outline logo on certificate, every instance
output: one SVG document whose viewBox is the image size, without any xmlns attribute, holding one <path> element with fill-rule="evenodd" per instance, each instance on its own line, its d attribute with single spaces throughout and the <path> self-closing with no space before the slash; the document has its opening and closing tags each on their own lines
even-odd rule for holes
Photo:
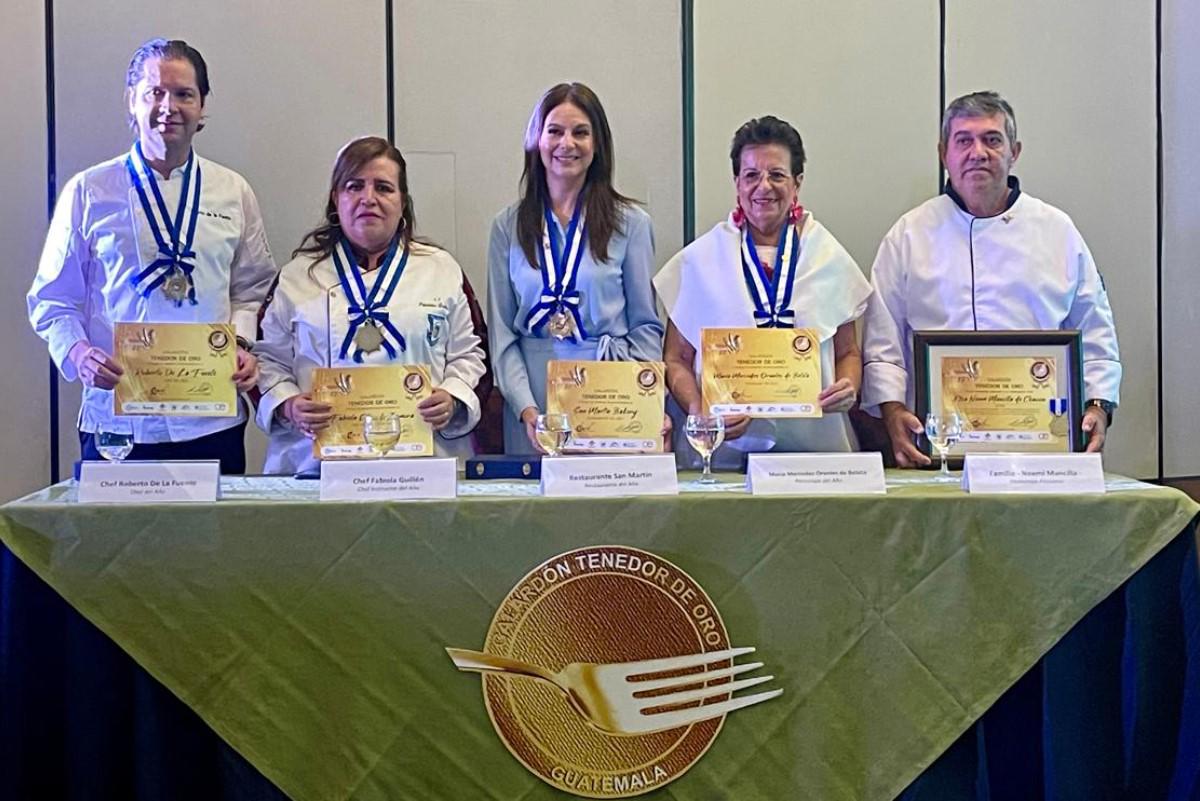
<svg viewBox="0 0 1200 801">
<path fill-rule="evenodd" d="M 1049 363 L 1043 359 L 1035 359 L 1030 367 L 1030 376 L 1039 384 L 1046 382 L 1052 376 L 1052 369 Z"/>
<path fill-rule="evenodd" d="M 640 371 L 637 377 L 637 383 L 641 390 L 645 392 L 654 390 L 658 383 L 658 375 L 655 370 L 647 368 Z"/>
<path fill-rule="evenodd" d="M 778 697 L 782 689 L 744 691 L 772 680 L 773 676 L 759 675 L 763 663 L 751 661 L 752 647 L 732 648 L 725 625 L 709 596 L 688 574 L 656 554 L 625 546 L 593 546 L 553 556 L 529 571 L 504 598 L 494 616 L 481 651 L 447 648 L 457 668 L 482 674 L 484 703 L 497 734 L 513 756 L 547 784 L 576 795 L 595 798 L 623 798 L 654 791 L 683 775 L 712 745 L 729 713 Z"/>
<path fill-rule="evenodd" d="M 404 386 L 407 391 L 412 394 L 416 394 L 420 392 L 424 386 L 424 378 L 420 372 L 412 371 L 407 374 L 403 381 Z"/>
<path fill-rule="evenodd" d="M 208 337 L 208 343 L 211 349 L 219 353 L 225 350 L 229 345 L 229 336 L 225 331 L 219 330 L 213 330 Z"/>
<path fill-rule="evenodd" d="M 806 335 L 797 335 L 792 341 L 792 347 L 795 352 L 800 355 L 806 355 L 811 351 L 813 344 L 811 338 Z"/>
</svg>

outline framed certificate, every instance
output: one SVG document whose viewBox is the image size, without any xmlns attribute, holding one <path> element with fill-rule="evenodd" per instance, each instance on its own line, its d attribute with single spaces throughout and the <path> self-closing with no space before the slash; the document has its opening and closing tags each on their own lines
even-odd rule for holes
<svg viewBox="0 0 1200 801">
<path fill-rule="evenodd" d="M 430 456 L 435 455 L 432 428 L 418 415 L 417 404 L 432 394 L 429 366 L 424 365 L 314 368 L 312 378 L 312 397 L 333 406 L 334 418 L 329 427 L 321 431 L 313 443 L 313 456 L 320 459 L 391 458 Z"/>
<path fill-rule="evenodd" d="M 663 438 L 660 433 L 663 425 L 665 394 L 665 365 L 661 362 L 594 361 L 567 361 L 553 360 L 547 363 L 547 413 L 568 413 L 573 433 L 563 452 L 587 453 L 658 452 L 663 451 Z"/>
<path fill-rule="evenodd" d="M 117 323 L 114 327 L 114 358 L 125 372 L 113 391 L 114 414 L 195 417 L 231 417 L 237 415 L 237 390 L 232 378 L 236 368 L 236 339 L 232 324 L 182 323 Z"/>
<path fill-rule="evenodd" d="M 913 350 L 916 416 L 923 421 L 931 410 L 944 417 L 955 411 L 962 421 L 962 434 L 949 460 L 961 464 L 965 452 L 1068 452 L 1085 450 L 1086 442 L 1080 427 L 1083 410 L 1081 335 L 1078 331 L 914 331 Z M 931 445 L 923 435 L 920 447 L 930 456 Z"/>
<path fill-rule="evenodd" d="M 820 340 L 815 329 L 790 328 L 703 328 L 701 334 L 701 384 L 702 404 L 709 414 L 733 415 L 742 414 L 754 417 L 794 418 L 820 418 L 823 412 L 817 398 L 821 390 Z"/>
</svg>

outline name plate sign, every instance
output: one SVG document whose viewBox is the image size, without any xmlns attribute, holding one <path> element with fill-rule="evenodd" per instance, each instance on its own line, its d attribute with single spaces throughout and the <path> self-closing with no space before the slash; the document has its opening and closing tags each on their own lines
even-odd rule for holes
<svg viewBox="0 0 1200 801">
<path fill-rule="evenodd" d="M 762 453 L 750 454 L 748 458 L 747 489 L 754 495 L 817 495 L 886 494 L 882 454 L 876 453 L 794 453 L 780 454 Z"/>
<path fill-rule="evenodd" d="M 677 495 L 678 483 L 674 456 L 670 454 L 652 455 L 604 456 L 564 456 L 543 458 L 541 464 L 541 490 L 543 495 L 550 497 L 601 497 L 647 495 Z"/>
<path fill-rule="evenodd" d="M 416 459 L 339 460 L 321 462 L 320 499 L 357 501 L 454 499 L 457 494 L 457 459 L 428 457 Z"/>
<path fill-rule="evenodd" d="M 152 503 L 175 502 L 215 502 L 218 496 L 219 486 L 219 461 L 174 461 L 164 462 L 140 461 L 117 463 L 87 461 L 81 462 L 78 495 L 80 503 Z"/>
<path fill-rule="evenodd" d="M 976 494 L 1048 493 L 1052 494 L 1105 493 L 1105 487 L 1101 456 L 1099 453 L 1052 454 L 998 454 L 967 453 L 962 482 L 963 490 Z"/>
</svg>

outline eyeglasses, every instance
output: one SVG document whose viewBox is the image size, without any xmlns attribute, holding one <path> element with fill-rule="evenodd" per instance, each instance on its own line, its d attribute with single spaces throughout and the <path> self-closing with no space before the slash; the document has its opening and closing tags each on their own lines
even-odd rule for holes
<svg viewBox="0 0 1200 801">
<path fill-rule="evenodd" d="M 769 184 L 778 187 L 785 186 L 794 179 L 787 171 L 781 169 L 765 172 L 754 169 L 749 169 L 741 172 L 737 177 L 738 183 L 749 186 L 757 185 L 761 182 L 765 173 L 765 175 Z"/>
</svg>

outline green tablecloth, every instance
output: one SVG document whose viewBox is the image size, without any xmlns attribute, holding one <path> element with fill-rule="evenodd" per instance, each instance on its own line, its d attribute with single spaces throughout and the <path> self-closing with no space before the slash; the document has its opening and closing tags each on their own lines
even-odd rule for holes
<svg viewBox="0 0 1200 801">
<path fill-rule="evenodd" d="M 488 722 L 477 677 L 455 671 L 443 647 L 480 647 L 497 605 L 527 570 L 549 556 L 586 545 L 623 544 L 656 552 L 691 574 L 713 597 L 735 644 L 752 643 L 785 692 L 780 699 L 732 714 L 709 753 L 682 778 L 644 797 L 651 799 L 891 799 L 1078 621 L 1184 528 L 1200 508 L 1179 492 L 1111 477 L 1108 495 L 975 497 L 911 474 L 890 473 L 888 497 L 752 498 L 734 486 L 702 492 L 688 482 L 678 498 L 555 500 L 537 497 L 534 485 L 470 484 L 458 501 L 393 504 L 318 503 L 315 483 L 278 479 L 226 479 L 219 504 L 147 507 L 79 505 L 63 484 L 0 508 L 0 539 L 31 568 L 207 721 L 215 730 L 296 801 L 405 798 L 566 799 L 509 756 Z"/>
</svg>

